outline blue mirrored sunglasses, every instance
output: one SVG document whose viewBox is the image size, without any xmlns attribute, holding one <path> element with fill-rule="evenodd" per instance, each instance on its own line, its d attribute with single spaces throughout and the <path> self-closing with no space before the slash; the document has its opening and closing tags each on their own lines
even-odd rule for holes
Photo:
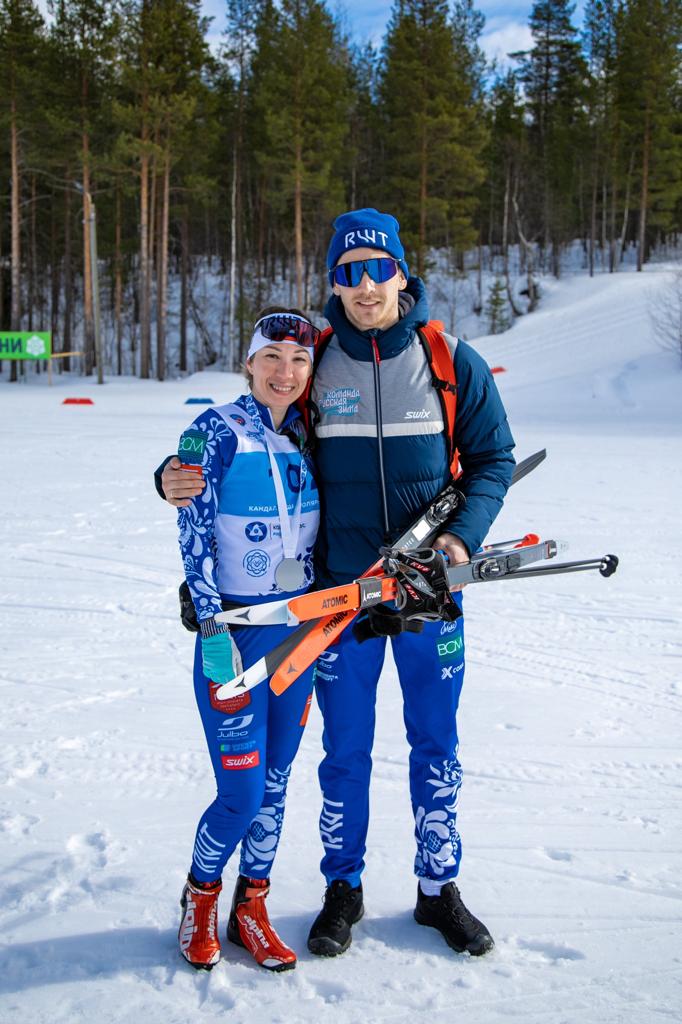
<svg viewBox="0 0 682 1024">
<path fill-rule="evenodd" d="M 375 283 L 383 283 L 391 279 L 396 275 L 398 268 L 396 260 L 390 257 L 374 257 L 369 259 L 353 261 L 337 265 L 330 273 L 330 282 L 345 287 L 356 287 L 360 284 L 365 271 Z"/>
</svg>

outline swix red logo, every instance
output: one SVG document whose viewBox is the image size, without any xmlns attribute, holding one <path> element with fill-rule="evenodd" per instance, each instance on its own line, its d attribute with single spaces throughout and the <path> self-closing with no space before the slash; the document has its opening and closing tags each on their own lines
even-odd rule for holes
<svg viewBox="0 0 682 1024">
<path fill-rule="evenodd" d="M 221 759 L 223 769 L 230 770 L 242 770 L 257 767 L 260 763 L 260 755 L 258 750 L 240 755 L 224 755 Z"/>
</svg>

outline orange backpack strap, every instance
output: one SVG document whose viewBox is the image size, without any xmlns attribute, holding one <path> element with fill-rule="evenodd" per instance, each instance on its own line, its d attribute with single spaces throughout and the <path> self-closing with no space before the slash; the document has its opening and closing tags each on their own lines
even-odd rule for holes
<svg viewBox="0 0 682 1024">
<path fill-rule="evenodd" d="M 314 352 L 312 371 L 305 390 L 296 403 L 297 407 L 301 413 L 310 447 L 314 442 L 314 427 L 319 417 L 317 409 L 310 398 L 313 381 L 320 360 L 333 334 L 332 328 L 327 326 L 319 335 L 316 342 Z"/>
<path fill-rule="evenodd" d="M 453 353 L 443 335 L 444 327 L 442 322 L 431 320 L 423 327 L 418 329 L 418 335 L 431 370 L 432 378 L 431 382 L 439 396 L 443 413 L 450 466 L 453 480 L 459 475 L 459 461 L 454 442 L 454 432 L 457 402 L 457 384 L 453 361 Z"/>
</svg>

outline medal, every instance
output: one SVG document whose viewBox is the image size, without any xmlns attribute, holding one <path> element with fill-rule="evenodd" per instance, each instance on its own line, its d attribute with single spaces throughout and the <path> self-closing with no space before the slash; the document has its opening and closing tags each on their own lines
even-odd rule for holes
<svg viewBox="0 0 682 1024">
<path fill-rule="evenodd" d="M 278 565 L 275 570 L 275 582 L 280 589 L 285 592 L 291 592 L 301 590 L 305 584 L 305 567 L 302 561 L 289 557 L 285 557 Z"/>
<path fill-rule="evenodd" d="M 282 542 L 283 558 L 276 568 L 274 574 L 275 582 L 278 588 L 285 592 L 294 592 L 302 589 L 306 582 L 305 566 L 302 560 L 295 557 L 300 533 L 300 526 L 302 507 L 302 494 L 306 478 L 307 468 L 304 455 L 300 454 L 300 464 L 298 486 L 291 515 L 289 511 L 280 468 L 268 442 L 264 426 L 257 407 L 251 395 L 246 395 L 244 403 L 251 418 L 259 438 L 267 453 L 270 464 L 278 511 L 278 516 Z"/>
</svg>

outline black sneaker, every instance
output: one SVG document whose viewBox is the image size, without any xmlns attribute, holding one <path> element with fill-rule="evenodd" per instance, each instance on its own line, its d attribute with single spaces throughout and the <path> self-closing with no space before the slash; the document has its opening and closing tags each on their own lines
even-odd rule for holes
<svg viewBox="0 0 682 1024">
<path fill-rule="evenodd" d="M 484 955 L 494 947 L 494 942 L 486 926 L 469 912 L 466 907 L 454 882 L 449 882 L 443 886 L 439 896 L 425 896 L 418 885 L 418 895 L 414 918 L 419 924 L 436 928 L 441 932 L 450 947 L 459 953 L 467 951 L 473 956 Z"/>
<path fill-rule="evenodd" d="M 353 888 L 347 880 L 335 880 L 326 888 L 323 908 L 314 922 L 310 931 L 307 944 L 309 951 L 315 955 L 331 957 L 345 952 L 352 942 L 351 926 L 359 921 L 364 913 L 362 885 Z"/>
</svg>

